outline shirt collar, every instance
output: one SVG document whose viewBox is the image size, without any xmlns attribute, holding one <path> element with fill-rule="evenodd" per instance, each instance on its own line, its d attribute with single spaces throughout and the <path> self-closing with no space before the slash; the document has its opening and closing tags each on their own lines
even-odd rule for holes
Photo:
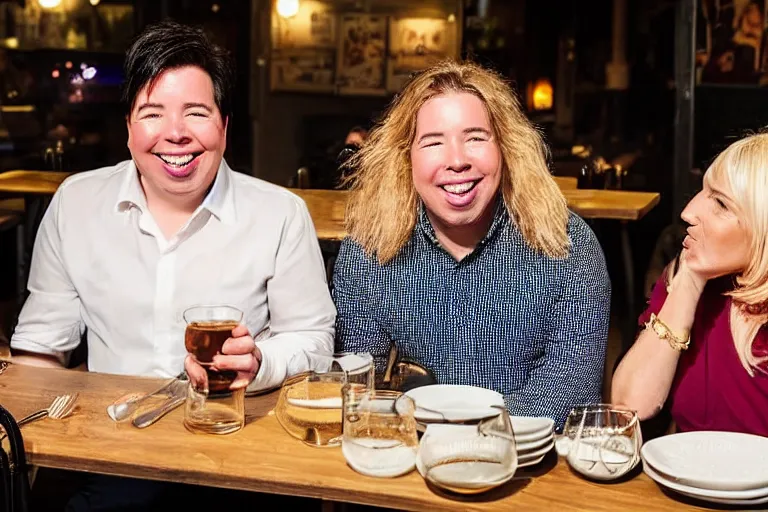
<svg viewBox="0 0 768 512">
<path fill-rule="evenodd" d="M 495 200 L 494 215 L 492 223 L 483 239 L 479 242 L 473 253 L 477 252 L 489 242 L 499 230 L 503 226 L 507 223 L 509 216 L 506 206 L 500 193 Z M 417 228 L 421 230 L 428 240 L 438 247 L 440 245 L 433 226 L 430 221 L 423 201 L 420 201 L 417 219 Z"/>
<path fill-rule="evenodd" d="M 223 158 L 213 184 L 198 210 L 206 209 L 224 224 L 233 224 L 236 220 L 235 201 L 232 184 L 231 170 Z M 119 191 L 116 206 L 116 212 L 125 212 L 135 207 L 144 212 L 147 206 L 145 194 L 140 183 L 138 171 L 135 162 L 130 160 L 126 169 L 124 178 Z"/>
</svg>

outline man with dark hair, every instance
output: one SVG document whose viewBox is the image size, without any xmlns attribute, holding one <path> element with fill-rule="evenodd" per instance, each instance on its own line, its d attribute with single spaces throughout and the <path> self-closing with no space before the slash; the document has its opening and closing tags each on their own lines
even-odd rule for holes
<svg viewBox="0 0 768 512">
<path fill-rule="evenodd" d="M 286 376 L 306 370 L 302 351 L 330 353 L 333 347 L 335 309 L 329 295 L 322 258 L 313 224 L 303 201 L 283 188 L 232 171 L 223 159 L 231 102 L 232 71 L 226 54 L 197 29 L 165 21 L 141 33 L 126 55 L 124 96 L 131 161 L 69 177 L 59 188 L 40 226 L 30 272 L 28 297 L 11 341 L 14 363 L 65 367 L 69 355 L 87 330 L 88 369 L 96 372 L 169 377 L 199 368 L 185 350 L 183 311 L 194 304 L 230 304 L 243 311 L 243 320 L 213 360 L 217 369 L 238 372 L 232 388 L 264 389 L 279 386 Z M 80 510 L 92 510 L 98 500 L 142 499 L 142 492 L 110 492 L 114 499 L 91 489 L 100 498 L 80 499 Z M 252 336 L 267 329 L 268 335 L 257 343 Z"/>
</svg>

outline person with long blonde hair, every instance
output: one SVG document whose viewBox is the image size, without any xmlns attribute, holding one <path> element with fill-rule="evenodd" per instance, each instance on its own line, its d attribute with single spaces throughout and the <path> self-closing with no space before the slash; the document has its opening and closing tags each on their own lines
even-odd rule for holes
<svg viewBox="0 0 768 512">
<path fill-rule="evenodd" d="M 337 349 L 372 353 L 381 371 L 393 345 L 401 357 L 430 369 L 438 382 L 481 386 L 502 393 L 512 414 L 550 416 L 561 426 L 572 406 L 599 400 L 609 319 L 610 285 L 602 250 L 587 224 L 568 210 L 566 202 L 548 169 L 544 139 L 524 114 L 513 91 L 500 76 L 477 65 L 449 61 L 431 67 L 409 80 L 348 166 L 356 170 L 346 179 L 350 192 L 347 214 L 349 236 L 342 244 L 334 270 L 332 292 L 337 308 Z"/>
<path fill-rule="evenodd" d="M 679 255 L 670 263 L 656 283 L 648 307 L 638 321 L 645 327 L 618 367 L 613 379 L 612 401 L 637 410 L 641 420 L 653 417 L 666 407 L 679 431 L 716 430 L 742 432 L 768 436 L 768 332 L 765 328 L 768 317 L 768 185 L 768 134 L 756 134 L 737 141 L 720 153 L 705 174 L 702 189 L 688 204 L 680 216 L 689 225 Z"/>
</svg>

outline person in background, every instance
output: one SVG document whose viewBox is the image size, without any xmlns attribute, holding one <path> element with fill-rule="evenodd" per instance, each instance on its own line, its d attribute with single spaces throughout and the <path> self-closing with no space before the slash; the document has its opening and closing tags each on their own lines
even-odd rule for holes
<svg viewBox="0 0 768 512">
<path fill-rule="evenodd" d="M 231 170 L 223 158 L 228 124 L 232 111 L 231 94 L 233 75 L 228 56 L 199 30 L 170 21 L 151 26 L 140 34 L 126 54 L 124 92 L 130 161 L 69 177 L 57 191 L 41 223 L 34 248 L 28 287 L 30 292 L 11 340 L 12 363 L 54 367 L 67 366 L 69 355 L 86 335 L 89 371 L 170 378 L 186 369 L 190 375 L 202 369 L 185 350 L 183 311 L 197 304 L 230 304 L 244 312 L 243 320 L 212 361 L 217 369 L 239 372 L 231 388 L 266 389 L 279 386 L 287 376 L 307 370 L 300 355 L 304 351 L 332 353 L 336 312 L 327 287 L 324 265 L 312 221 L 303 200 L 282 188 Z M 93 477 L 94 481 L 72 499 L 73 511 L 145 506 L 155 497 L 158 486 L 152 482 Z M 255 343 L 254 336 L 267 328 L 268 336 Z"/>
<path fill-rule="evenodd" d="M 333 273 L 332 293 L 338 312 L 336 328 L 337 350 L 372 352 L 380 373 L 394 344 L 399 355 L 430 370 L 438 382 L 481 386 L 501 393 L 511 414 L 552 417 L 560 428 L 574 405 L 600 401 L 610 307 L 610 283 L 601 247 L 587 224 L 571 211 L 547 168 L 544 140 L 525 115 L 510 87 L 497 75 L 472 63 L 444 62 L 417 75 L 403 89 L 350 163 L 355 170 L 349 177 L 348 236 L 342 243 Z"/>
<path fill-rule="evenodd" d="M 667 267 L 655 284 L 648 307 L 638 320 L 643 329 L 615 372 L 612 385 L 612 401 L 638 411 L 641 420 L 651 419 L 664 409 L 668 409 L 679 431 L 714 430 L 741 432 L 768 436 L 768 334 L 765 327 L 768 317 L 768 216 L 768 134 L 757 134 L 733 143 L 717 157 L 705 174 L 702 189 L 682 211 L 682 219 L 689 225 L 679 254 Z"/>
<path fill-rule="evenodd" d="M 364 143 L 368 135 L 368 131 L 364 128 L 360 126 L 356 126 L 351 128 L 346 137 L 344 143 L 345 146 L 349 146 L 354 145 L 360 148 Z"/>
</svg>

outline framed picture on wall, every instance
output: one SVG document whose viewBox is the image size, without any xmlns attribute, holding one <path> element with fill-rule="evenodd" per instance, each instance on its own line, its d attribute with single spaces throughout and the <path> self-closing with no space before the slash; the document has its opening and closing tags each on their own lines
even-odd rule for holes
<svg viewBox="0 0 768 512">
<path fill-rule="evenodd" d="M 446 58 L 456 58 L 458 50 L 456 39 L 456 22 L 450 22 L 443 18 L 405 18 L 391 17 L 389 27 L 389 53 L 387 65 L 387 90 L 393 93 L 399 91 L 410 76 L 414 73 L 422 70 Z"/>
<path fill-rule="evenodd" d="M 336 53 L 335 49 L 302 49 L 298 50 L 281 50 L 277 52 L 273 52 L 270 73 L 270 84 L 271 90 L 328 93 L 336 92 L 335 73 Z"/>
<path fill-rule="evenodd" d="M 385 16 L 378 16 L 363 14 L 342 14 L 339 20 L 339 42 L 337 60 L 337 75 L 336 79 L 339 94 L 372 95 L 383 95 L 387 94 L 385 79 L 387 20 Z"/>
<path fill-rule="evenodd" d="M 299 11 L 293 16 L 287 18 L 282 16 L 273 8 L 271 15 L 271 49 L 270 86 L 271 90 L 331 93 L 335 91 L 336 56 L 338 35 L 337 30 L 337 15 L 327 3 L 314 0 L 305 0 L 299 4 Z"/>
</svg>

